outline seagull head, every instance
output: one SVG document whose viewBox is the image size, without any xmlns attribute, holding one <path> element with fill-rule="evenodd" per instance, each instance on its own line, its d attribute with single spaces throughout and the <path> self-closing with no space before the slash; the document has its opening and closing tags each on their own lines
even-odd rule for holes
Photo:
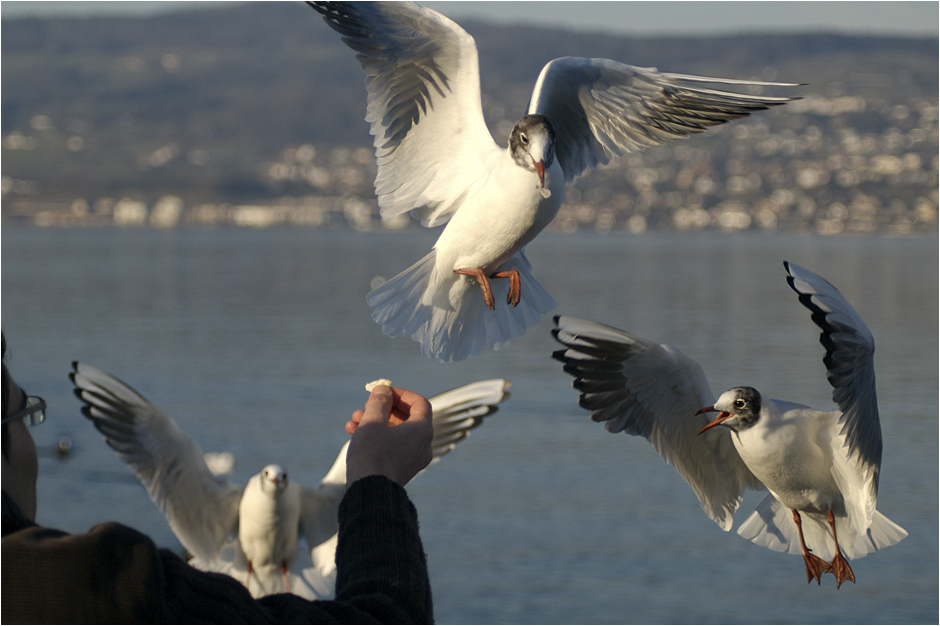
<svg viewBox="0 0 940 626">
<path fill-rule="evenodd" d="M 512 129 L 509 139 L 509 148 L 515 163 L 526 170 L 534 172 L 538 175 L 541 189 L 545 186 L 544 176 L 545 172 L 554 162 L 554 150 L 555 132 L 549 120 L 540 114 L 525 115 Z"/>
<path fill-rule="evenodd" d="M 260 480 L 261 490 L 266 493 L 270 493 L 276 496 L 281 494 L 288 485 L 288 476 L 286 471 L 281 466 L 272 464 L 264 467 L 260 474 Z"/>
<path fill-rule="evenodd" d="M 699 431 L 700 434 L 716 426 L 721 425 L 737 432 L 753 425 L 758 420 L 761 410 L 761 395 L 757 390 L 751 387 L 737 387 L 723 393 L 713 405 L 700 409 L 696 415 L 718 411 L 718 416 Z"/>
</svg>

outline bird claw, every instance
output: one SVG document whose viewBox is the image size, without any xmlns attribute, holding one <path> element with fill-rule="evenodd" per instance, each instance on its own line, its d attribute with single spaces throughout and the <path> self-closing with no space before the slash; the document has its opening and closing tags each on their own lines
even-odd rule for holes
<svg viewBox="0 0 940 626">
<path fill-rule="evenodd" d="M 855 576 L 847 560 L 840 554 L 836 554 L 832 561 L 828 566 L 829 570 L 833 573 L 837 581 L 837 588 L 840 588 L 842 583 L 848 580 L 855 583 Z"/>
<path fill-rule="evenodd" d="M 803 554 L 806 566 L 807 576 L 807 582 L 811 582 L 814 578 L 821 586 L 821 576 L 832 569 L 830 565 L 820 558 L 807 552 Z"/>
</svg>

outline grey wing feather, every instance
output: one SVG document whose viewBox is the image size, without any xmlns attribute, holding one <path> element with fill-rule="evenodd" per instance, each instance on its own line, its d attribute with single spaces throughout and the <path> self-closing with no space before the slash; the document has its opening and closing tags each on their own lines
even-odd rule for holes
<svg viewBox="0 0 940 626">
<path fill-rule="evenodd" d="M 855 456 L 872 470 L 872 498 L 876 494 L 882 454 L 882 439 L 876 393 L 873 356 L 875 349 L 873 336 L 862 318 L 838 290 L 827 281 L 810 271 L 785 260 L 784 264 L 788 273 L 787 282 L 799 296 L 799 301 L 810 310 L 812 319 L 821 329 L 820 342 L 826 350 L 824 360 L 828 379 L 833 388 L 832 396 L 841 411 L 840 424 L 851 456 Z"/>
<path fill-rule="evenodd" d="M 488 131 L 482 113 L 477 52 L 473 38 L 456 24 L 441 14 L 410 2 L 308 2 L 357 54 L 366 76 L 368 103 L 366 120 L 371 126 L 378 168 L 375 187 L 383 217 L 388 217 L 411 211 L 428 227 L 446 222 L 462 203 L 467 190 L 487 173 L 485 159 L 497 146 Z"/>
<path fill-rule="evenodd" d="M 543 114 L 552 122 L 556 133 L 555 152 L 569 182 L 588 168 L 607 163 L 614 157 L 684 137 L 773 106 L 783 104 L 796 98 L 758 96 L 702 87 L 701 84 L 735 85 L 743 87 L 764 86 L 795 86 L 790 84 L 713 78 L 660 72 L 653 68 L 640 68 L 605 59 L 565 57 L 551 61 L 543 68 L 530 100 L 528 112 Z"/>
<path fill-rule="evenodd" d="M 206 464 L 200 446 L 176 424 L 131 387 L 103 371 L 83 363 L 75 362 L 70 377 L 75 386 L 75 394 L 83 403 L 82 412 L 105 437 L 108 444 L 132 470 L 145 487 L 152 500 L 166 517 L 173 531 L 186 549 L 199 558 L 209 561 L 215 558 L 229 536 L 237 532 L 239 502 L 243 488 L 213 474 Z"/>
<path fill-rule="evenodd" d="M 508 389 L 512 383 L 503 379 L 493 379 L 476 382 L 443 393 L 428 399 L 432 407 L 432 420 L 434 431 L 432 442 L 432 458 L 431 465 L 435 464 L 469 434 L 470 430 L 480 425 L 484 418 L 496 412 L 498 404 L 509 397 Z"/>
<path fill-rule="evenodd" d="M 357 57 L 366 73 L 370 99 L 369 120 L 373 125 L 377 148 L 381 151 L 393 151 L 426 111 L 433 106 L 432 97 L 445 97 L 445 90 L 449 90 L 448 79 L 434 57 L 442 51 L 433 39 L 424 34 L 432 25 L 421 8 L 409 2 L 392 3 L 307 2 L 310 6 L 322 14 L 326 23 L 342 35 L 343 42 L 357 52 Z M 445 34 L 439 29 L 435 29 L 441 35 Z"/>
<path fill-rule="evenodd" d="M 696 415 L 697 410 L 713 403 L 714 398 L 700 365 L 672 347 L 654 343 L 608 326 L 565 316 L 557 316 L 553 336 L 567 348 L 556 351 L 552 357 L 564 363 L 564 370 L 575 377 L 574 387 L 581 392 L 580 405 L 589 410 L 594 421 L 603 422 L 608 432 L 621 432 L 646 438 L 666 461 L 673 466 L 693 489 L 707 515 L 726 531 L 731 529 L 734 515 L 748 486 L 759 490 L 763 487 L 748 469 L 735 450 L 728 429 L 714 429 L 698 434 L 708 421 L 704 415 Z"/>
</svg>

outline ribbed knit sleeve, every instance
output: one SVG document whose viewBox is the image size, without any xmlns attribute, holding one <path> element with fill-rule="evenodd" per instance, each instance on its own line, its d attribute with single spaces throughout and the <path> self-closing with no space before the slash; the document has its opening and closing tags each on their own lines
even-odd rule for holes
<svg viewBox="0 0 940 626">
<path fill-rule="evenodd" d="M 391 600 L 396 609 L 397 620 L 390 614 L 381 621 L 409 623 L 433 623 L 432 601 L 425 554 L 419 537 L 417 512 L 401 487 L 388 479 L 380 476 L 369 476 L 351 485 L 339 509 L 340 534 L 337 550 L 337 568 L 336 601 L 368 600 L 379 603 Z"/>
</svg>

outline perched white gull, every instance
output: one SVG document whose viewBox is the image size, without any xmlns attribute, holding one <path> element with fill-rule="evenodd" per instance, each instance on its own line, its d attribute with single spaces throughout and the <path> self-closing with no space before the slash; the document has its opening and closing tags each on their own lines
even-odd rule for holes
<svg viewBox="0 0 940 626">
<path fill-rule="evenodd" d="M 267 465 L 244 486 L 214 474 L 208 467 L 199 444 L 178 427 L 176 423 L 125 383 L 94 367 L 76 361 L 71 376 L 77 396 L 85 403 L 82 411 L 136 474 L 184 547 L 193 555 L 192 564 L 200 569 L 227 573 L 246 585 L 255 597 L 288 591 L 311 599 L 332 597 L 335 590 L 335 557 L 338 508 L 346 487 L 346 442 L 332 467 L 317 487 L 310 489 L 290 480 L 286 471 L 278 465 Z M 495 378 L 470 384 L 430 398 L 433 414 L 432 466 L 451 450 L 508 396 L 509 381 Z"/>
<path fill-rule="evenodd" d="M 486 345 L 498 348 L 521 335 L 555 307 L 553 299 L 534 278 L 524 248 L 553 220 L 563 200 L 565 185 L 586 170 L 628 153 L 677 139 L 792 99 L 725 92 L 701 85 L 733 85 L 748 89 L 780 83 L 729 80 L 665 73 L 602 59 L 564 57 L 548 62 L 537 79 L 526 114 L 511 131 L 506 150 L 497 145 L 484 122 L 475 39 L 447 17 L 410 2 L 310 2 L 356 53 L 367 76 L 368 103 L 366 120 L 371 124 L 378 167 L 375 187 L 383 219 L 410 212 L 429 228 L 448 223 L 428 255 L 366 296 L 374 318 L 388 336 L 408 336 L 420 343 L 423 355 L 443 361 L 459 361 L 482 351 Z"/>
<path fill-rule="evenodd" d="M 833 285 L 806 269 L 785 261 L 788 282 L 822 331 L 820 341 L 826 349 L 825 363 L 838 411 L 822 411 L 795 403 L 768 399 L 751 387 L 737 387 L 725 392 L 715 402 L 701 365 L 671 346 L 658 344 L 611 327 L 563 316 L 556 317 L 555 337 L 568 348 L 553 354 L 576 379 L 573 386 L 582 392 L 579 405 L 590 410 L 593 421 L 604 422 L 606 430 L 644 436 L 692 487 L 709 517 L 727 532 L 746 488 L 767 488 L 771 493 L 738 529 L 738 535 L 774 550 L 804 555 L 808 579 L 820 582 L 823 572 L 832 571 L 839 585 L 855 577 L 845 557 L 860 558 L 875 550 L 894 545 L 908 534 L 875 509 L 882 448 L 873 363 L 874 341 L 864 321 Z M 720 412 L 710 423 L 702 413 Z"/>
</svg>

